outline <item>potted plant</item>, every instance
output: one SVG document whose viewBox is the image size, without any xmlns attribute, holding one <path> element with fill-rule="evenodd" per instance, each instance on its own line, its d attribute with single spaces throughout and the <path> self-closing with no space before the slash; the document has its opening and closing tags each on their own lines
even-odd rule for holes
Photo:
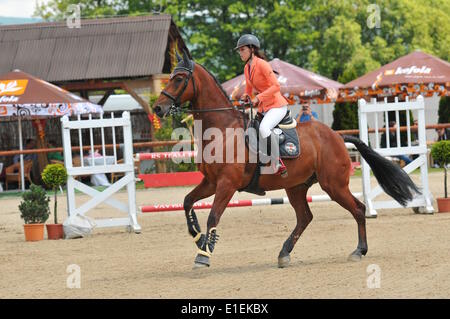
<svg viewBox="0 0 450 319">
<path fill-rule="evenodd" d="M 444 190 L 445 198 L 437 198 L 438 208 L 439 212 L 450 212 L 450 198 L 448 198 L 447 185 L 447 166 L 450 162 L 450 141 L 446 140 L 442 140 L 432 145 L 431 154 L 433 158 L 439 165 L 439 166 L 444 168 Z"/>
<path fill-rule="evenodd" d="M 25 221 L 24 227 L 25 237 L 26 241 L 36 241 L 43 240 L 44 236 L 44 224 L 48 218 L 50 213 L 49 204 L 50 200 L 46 194 L 45 190 L 40 186 L 32 184 L 30 187 L 30 191 L 25 192 L 22 196 L 23 200 L 19 205 L 19 209 L 21 213 L 21 218 Z"/>
<path fill-rule="evenodd" d="M 54 224 L 46 224 L 47 229 L 48 239 L 63 239 L 64 235 L 63 225 L 58 223 L 57 214 L 57 191 L 60 186 L 65 184 L 67 180 L 68 175 L 66 170 L 64 166 L 60 164 L 48 164 L 45 168 L 41 174 L 42 179 L 45 184 L 54 191 Z"/>
</svg>

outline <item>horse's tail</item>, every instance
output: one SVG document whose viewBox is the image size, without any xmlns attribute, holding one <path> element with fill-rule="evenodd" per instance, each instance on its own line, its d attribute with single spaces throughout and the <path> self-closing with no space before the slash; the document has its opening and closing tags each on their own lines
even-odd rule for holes
<svg viewBox="0 0 450 319">
<path fill-rule="evenodd" d="M 357 138 L 352 136 L 343 136 L 344 142 L 349 142 L 354 144 L 362 156 L 370 166 L 376 178 L 383 190 L 400 204 L 406 207 L 407 202 L 413 199 L 415 193 L 421 194 L 420 190 L 417 187 L 406 172 L 398 166 L 380 155 L 364 143 L 364 142 Z"/>
</svg>

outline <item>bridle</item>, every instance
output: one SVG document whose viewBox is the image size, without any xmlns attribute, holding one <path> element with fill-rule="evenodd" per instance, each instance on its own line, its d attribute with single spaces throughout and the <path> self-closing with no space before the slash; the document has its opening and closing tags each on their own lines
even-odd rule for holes
<svg viewBox="0 0 450 319">
<path fill-rule="evenodd" d="M 181 112 L 181 97 L 186 89 L 189 83 L 189 80 L 192 78 L 193 89 L 194 93 L 194 98 L 195 100 L 197 94 L 196 90 L 195 79 L 193 75 L 194 62 L 192 62 L 192 68 L 193 69 L 182 66 L 177 66 L 174 70 L 171 76 L 172 77 L 173 77 L 178 73 L 186 71 L 188 75 L 185 78 L 184 83 L 182 89 L 176 97 L 175 97 L 171 94 L 165 90 L 162 90 L 161 93 L 163 94 L 171 100 L 172 100 L 172 104 L 167 112 L 172 115 Z"/>
</svg>

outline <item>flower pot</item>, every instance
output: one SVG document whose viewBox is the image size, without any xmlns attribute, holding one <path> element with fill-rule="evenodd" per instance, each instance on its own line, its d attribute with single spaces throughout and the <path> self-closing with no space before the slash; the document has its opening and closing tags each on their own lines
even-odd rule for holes
<svg viewBox="0 0 450 319">
<path fill-rule="evenodd" d="M 441 213 L 446 212 L 450 212 L 450 198 L 437 198 L 438 210 Z"/>
<path fill-rule="evenodd" d="M 61 224 L 46 224 L 48 239 L 51 240 L 63 239 L 64 237 L 63 225 Z"/>
<path fill-rule="evenodd" d="M 44 224 L 25 224 L 24 226 L 25 240 L 28 241 L 39 241 L 44 239 Z"/>
</svg>

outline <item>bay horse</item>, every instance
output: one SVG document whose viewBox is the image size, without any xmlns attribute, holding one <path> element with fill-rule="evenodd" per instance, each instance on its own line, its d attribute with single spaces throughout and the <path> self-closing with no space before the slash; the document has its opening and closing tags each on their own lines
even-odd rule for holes
<svg viewBox="0 0 450 319">
<path fill-rule="evenodd" d="M 323 190 L 336 202 L 351 213 L 357 223 L 358 235 L 358 246 L 349 256 L 348 260 L 359 261 L 368 251 L 365 220 L 365 205 L 352 195 L 349 189 L 349 182 L 351 163 L 344 141 L 353 143 L 370 166 L 381 187 L 392 197 L 403 206 L 420 191 L 407 174 L 399 167 L 381 156 L 356 137 L 348 136 L 342 137 L 323 123 L 315 120 L 298 124 L 296 128 L 299 136 L 301 153 L 297 158 L 284 161 L 288 171 L 288 177 L 284 178 L 277 175 L 260 175 L 259 188 L 268 191 L 284 188 L 297 217 L 297 223 L 291 234 L 283 244 L 278 257 L 278 265 L 281 269 L 290 263 L 290 254 L 299 238 L 313 218 L 307 199 L 308 188 L 317 181 Z M 248 162 L 249 154 L 246 148 L 245 162 L 220 162 L 207 163 L 203 161 L 197 165 L 204 177 L 200 184 L 184 197 L 184 207 L 188 230 L 198 248 L 193 268 L 209 267 L 211 255 L 218 239 L 217 227 L 227 205 L 235 192 L 246 187 L 250 182 L 258 164 Z M 191 60 L 185 51 L 182 58 L 177 54 L 178 64 L 174 69 L 166 86 L 154 104 L 152 109 L 159 117 L 163 117 L 181 108 L 182 104 L 189 101 L 191 105 L 187 111 L 193 114 L 195 120 L 202 120 L 202 131 L 214 127 L 220 129 L 224 142 L 227 136 L 225 132 L 227 128 L 244 129 L 245 113 L 233 106 L 226 93 L 217 80 L 207 69 Z M 215 194 L 214 201 L 207 220 L 206 234 L 202 234 L 193 205 L 197 201 Z M 231 142 L 236 144 L 238 139 L 245 140 L 242 134 L 223 143 L 223 155 L 226 151 L 225 144 Z M 209 142 L 203 140 L 201 152 Z"/>
</svg>

